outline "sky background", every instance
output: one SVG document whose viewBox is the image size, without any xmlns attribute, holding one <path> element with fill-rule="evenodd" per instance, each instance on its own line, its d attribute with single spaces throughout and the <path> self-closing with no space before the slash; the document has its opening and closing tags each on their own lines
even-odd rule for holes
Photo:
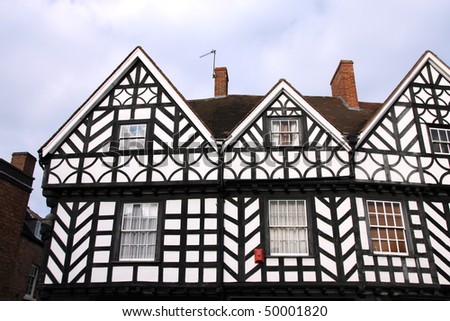
<svg viewBox="0 0 450 321">
<path fill-rule="evenodd" d="M 296 0 L 159 0 L 18 0 L 14 1 L 0 0 L 0 158 L 10 161 L 12 152 L 27 151 L 38 157 L 37 151 L 123 60 L 138 45 L 144 49 L 186 99 L 207 98 L 213 96 L 212 56 L 198 58 L 213 49 L 217 51 L 216 66 L 226 66 L 230 77 L 229 94 L 265 95 L 280 78 L 285 78 L 303 95 L 331 96 L 329 83 L 341 58 L 353 60 L 354 64 L 359 101 L 383 102 L 426 50 L 431 50 L 446 63 L 450 65 L 450 0 L 379 0 L 375 1 L 331 0 L 302 1 Z M 41 192 L 42 169 L 36 164 L 34 188 L 29 206 L 43 217 L 49 212 Z"/>
</svg>

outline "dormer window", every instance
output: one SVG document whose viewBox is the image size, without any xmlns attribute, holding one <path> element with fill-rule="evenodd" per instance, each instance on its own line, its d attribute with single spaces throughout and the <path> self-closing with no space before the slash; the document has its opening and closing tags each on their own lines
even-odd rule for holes
<svg viewBox="0 0 450 321">
<path fill-rule="evenodd" d="M 430 128 L 431 139 L 432 143 L 433 150 L 435 153 L 442 154 L 450 154 L 450 129 L 444 128 Z"/>
<path fill-rule="evenodd" d="M 270 133 L 271 143 L 272 146 L 299 146 L 300 142 L 299 131 L 299 124 L 298 119 L 273 119 L 270 121 L 271 131 Z"/>
<path fill-rule="evenodd" d="M 122 150 L 145 149 L 146 125 L 144 124 L 130 124 L 126 125 L 120 125 L 119 145 L 119 149 Z"/>
</svg>

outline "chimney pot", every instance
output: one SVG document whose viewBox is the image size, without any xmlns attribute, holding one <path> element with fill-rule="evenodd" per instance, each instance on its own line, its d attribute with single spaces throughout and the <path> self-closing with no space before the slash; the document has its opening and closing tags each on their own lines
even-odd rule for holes
<svg viewBox="0 0 450 321">
<path fill-rule="evenodd" d="M 330 83 L 333 97 L 340 97 L 345 100 L 349 107 L 354 108 L 358 108 L 358 101 L 356 85 L 355 78 L 354 74 L 353 61 L 349 60 L 341 60 L 337 69 L 332 78 Z"/>
<path fill-rule="evenodd" d="M 226 67 L 216 67 L 214 70 L 215 85 L 214 92 L 215 97 L 227 96 L 228 94 L 228 81 L 229 81 L 227 69 Z"/>
<path fill-rule="evenodd" d="M 34 169 L 36 161 L 36 159 L 34 156 L 27 152 L 16 152 L 12 154 L 11 164 L 17 168 L 21 170 L 26 174 L 31 177 L 33 177 Z"/>
</svg>

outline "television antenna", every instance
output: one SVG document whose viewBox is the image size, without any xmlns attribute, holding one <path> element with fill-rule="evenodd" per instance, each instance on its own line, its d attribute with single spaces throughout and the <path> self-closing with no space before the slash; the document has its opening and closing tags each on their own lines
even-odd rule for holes
<svg viewBox="0 0 450 321">
<path fill-rule="evenodd" d="M 216 50 L 212 49 L 211 51 L 204 54 L 199 57 L 202 58 L 204 57 L 212 54 L 213 56 L 213 67 L 212 65 L 213 69 L 212 78 L 215 78 L 215 74 L 214 72 L 215 68 L 215 64 Z"/>
</svg>

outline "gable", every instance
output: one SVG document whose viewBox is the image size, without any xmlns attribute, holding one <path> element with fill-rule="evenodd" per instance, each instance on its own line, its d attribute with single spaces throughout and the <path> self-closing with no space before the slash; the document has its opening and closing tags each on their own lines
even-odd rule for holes
<svg viewBox="0 0 450 321">
<path fill-rule="evenodd" d="M 378 113 L 367 126 L 361 135 L 358 147 L 367 150 L 376 150 L 409 153 L 431 153 L 429 130 L 430 126 L 448 126 L 450 122 L 450 77 L 449 68 L 431 52 L 426 52 L 385 103 Z"/>
<path fill-rule="evenodd" d="M 230 134 L 230 138 L 224 143 L 223 148 L 224 149 L 230 146 L 239 147 L 259 147 L 264 146 L 265 136 L 268 133 L 264 130 L 266 117 L 276 117 L 299 118 L 302 122 L 304 133 L 302 140 L 303 147 L 332 147 L 341 146 L 349 152 L 350 148 L 345 139 L 339 131 L 284 80 L 281 80 L 258 105 L 234 129 Z"/>
<path fill-rule="evenodd" d="M 137 47 L 113 73 L 72 116 L 39 151 L 43 157 L 56 151 L 65 153 L 98 152 L 107 147 L 107 140 L 112 134 L 113 129 L 111 125 L 115 122 L 125 120 L 146 121 L 150 124 L 155 124 L 154 131 L 155 142 L 154 147 L 157 149 L 199 146 L 203 142 L 207 142 L 210 147 L 216 149 L 216 145 L 209 131 L 188 105 L 184 99 L 154 63 L 141 48 Z"/>
</svg>

